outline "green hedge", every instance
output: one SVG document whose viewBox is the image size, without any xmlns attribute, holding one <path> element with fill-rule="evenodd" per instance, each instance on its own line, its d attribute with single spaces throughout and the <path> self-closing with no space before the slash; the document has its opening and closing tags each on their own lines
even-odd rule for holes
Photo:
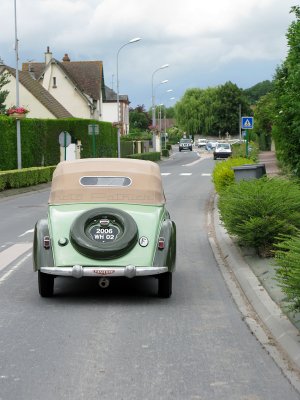
<svg viewBox="0 0 300 400">
<path fill-rule="evenodd" d="M 117 129 L 107 122 L 100 122 L 95 120 L 71 118 L 69 119 L 35 119 L 28 118 L 21 120 L 21 131 L 22 167 L 26 168 L 43 166 L 56 165 L 60 160 L 60 155 L 59 136 L 61 132 L 66 131 L 70 133 L 72 139 L 72 143 L 76 143 L 80 139 L 82 146 L 81 158 L 89 158 L 94 156 L 93 136 L 88 134 L 88 124 L 95 124 L 99 126 L 99 135 L 95 135 L 95 157 L 117 157 Z M 1 142 L 0 163 L 0 170 L 12 170 L 17 168 L 17 150 L 16 127 L 16 120 L 6 116 L 0 116 L 0 123 Z"/>
<path fill-rule="evenodd" d="M 13 188 L 17 188 L 31 186 L 43 183 L 49 182 L 52 180 L 52 176 L 55 168 L 55 166 L 50 166 L 48 167 L 37 167 L 25 169 L 17 170 L 4 171 L 0 172 L 0 191 L 7 189 Z"/>
<path fill-rule="evenodd" d="M 159 161 L 161 156 L 160 152 L 150 152 L 146 153 L 142 153 L 129 155 L 124 158 L 127 158 L 140 159 L 154 161 Z"/>
</svg>

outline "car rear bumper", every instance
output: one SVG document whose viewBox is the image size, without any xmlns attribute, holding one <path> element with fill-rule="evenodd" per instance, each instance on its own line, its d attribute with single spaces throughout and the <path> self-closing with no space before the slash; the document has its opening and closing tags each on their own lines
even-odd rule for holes
<svg viewBox="0 0 300 400">
<path fill-rule="evenodd" d="M 231 156 L 233 154 L 231 153 L 225 153 L 217 152 L 219 153 L 214 153 L 214 157 L 217 158 L 227 158 Z"/>
<path fill-rule="evenodd" d="M 75 265 L 68 267 L 41 267 L 40 272 L 57 276 L 62 276 L 79 278 L 84 277 L 125 277 L 132 278 L 138 276 L 145 276 L 156 275 L 168 272 L 168 267 L 141 267 L 132 265 L 128 265 L 124 267 L 84 267 L 80 265 Z"/>
</svg>

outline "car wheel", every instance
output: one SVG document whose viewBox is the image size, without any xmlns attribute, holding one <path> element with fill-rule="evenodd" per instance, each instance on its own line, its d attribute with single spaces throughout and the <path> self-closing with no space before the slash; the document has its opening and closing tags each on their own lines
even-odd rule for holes
<svg viewBox="0 0 300 400">
<path fill-rule="evenodd" d="M 52 297 L 54 292 L 54 276 L 52 275 L 47 274 L 43 273 L 40 271 L 38 271 L 38 283 L 39 293 L 41 297 Z"/>
<path fill-rule="evenodd" d="M 113 259 L 124 255 L 130 251 L 135 245 L 138 239 L 138 229 L 135 221 L 128 213 L 118 209 L 102 207 L 90 210 L 81 214 L 73 223 L 70 230 L 70 239 L 72 244 L 78 252 L 90 258 L 97 259 Z M 102 240 L 100 236 L 97 241 L 91 233 L 92 229 L 97 229 L 101 219 L 109 221 L 108 229 L 110 226 L 115 231 L 117 231 L 116 237 L 112 240 Z"/>
<path fill-rule="evenodd" d="M 170 272 L 165 272 L 167 273 L 160 274 L 158 277 L 158 296 L 162 298 L 167 298 L 171 297 L 172 293 L 172 273 Z"/>
</svg>

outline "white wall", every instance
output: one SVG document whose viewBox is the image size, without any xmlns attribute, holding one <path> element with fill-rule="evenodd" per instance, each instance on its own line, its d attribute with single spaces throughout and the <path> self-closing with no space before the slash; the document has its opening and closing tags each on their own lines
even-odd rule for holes
<svg viewBox="0 0 300 400">
<path fill-rule="evenodd" d="M 56 117 L 44 106 L 39 102 L 20 82 L 19 87 L 19 106 L 29 109 L 29 114 L 28 112 L 27 117 L 32 118 L 37 118 L 56 119 Z M 9 108 L 16 105 L 16 80 L 14 76 L 9 76 L 10 82 L 2 88 L 7 91 L 8 89 L 9 93 L 5 101 L 6 108 Z"/>
<path fill-rule="evenodd" d="M 87 100 L 79 92 L 74 85 L 66 76 L 61 69 L 57 67 L 56 63 L 52 63 L 46 70 L 42 83 L 43 87 L 71 113 L 74 117 L 91 119 L 91 115 Z M 56 87 L 53 87 L 53 78 L 56 78 Z"/>
</svg>

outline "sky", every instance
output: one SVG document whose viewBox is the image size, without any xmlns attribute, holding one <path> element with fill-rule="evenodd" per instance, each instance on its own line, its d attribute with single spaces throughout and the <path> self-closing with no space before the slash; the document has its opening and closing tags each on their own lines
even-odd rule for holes
<svg viewBox="0 0 300 400">
<path fill-rule="evenodd" d="M 72 61 L 85 61 L 98 60 L 103 62 L 105 84 L 117 91 L 117 72 L 119 77 L 119 94 L 127 94 L 132 106 L 144 105 L 147 109 L 151 107 L 153 92 L 156 104 L 164 104 L 168 107 L 173 106 L 184 94 L 187 89 L 214 87 L 231 81 L 244 90 L 262 81 L 272 79 L 277 66 L 283 62 L 288 52 L 286 37 L 288 27 L 295 18 L 290 12 L 292 6 L 298 3 L 294 0 L 138 0 L 0 0 L 0 57 L 5 65 L 16 67 L 15 44 L 15 26 L 19 43 L 19 68 L 23 62 L 33 61 L 40 62 L 44 61 L 44 54 L 48 45 L 55 59 L 61 61 L 66 52 Z M 133 38 L 142 38 L 138 42 L 127 44 Z M 167 68 L 159 69 L 166 64 L 170 64 Z M 15 25 L 15 9 L 17 17 Z"/>
</svg>

